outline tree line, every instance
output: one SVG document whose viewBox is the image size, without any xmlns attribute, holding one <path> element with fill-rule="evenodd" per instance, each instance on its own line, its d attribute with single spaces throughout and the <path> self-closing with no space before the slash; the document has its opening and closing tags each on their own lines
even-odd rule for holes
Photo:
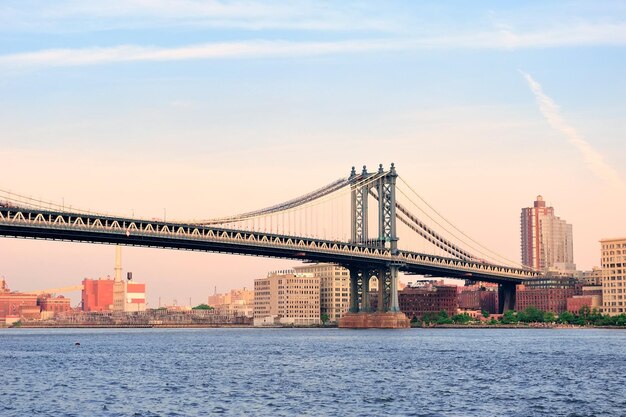
<svg viewBox="0 0 626 417">
<path fill-rule="evenodd" d="M 507 325 L 516 324 L 546 323 L 551 324 L 568 324 L 584 326 L 588 325 L 593 326 L 621 326 L 626 327 L 626 314 L 622 314 L 614 316 L 600 313 L 596 308 L 592 310 L 587 306 L 582 307 L 577 313 L 563 312 L 558 315 L 552 312 L 540 310 L 532 306 L 520 311 L 508 310 L 502 316 L 497 319 L 493 316 L 490 320 L 484 321 L 471 317 L 468 313 L 463 313 L 450 316 L 446 311 L 442 310 L 438 313 L 426 313 L 420 318 L 414 316 L 411 321 L 413 327 L 418 327 L 432 325 L 448 325 L 452 324 L 461 325 L 468 325 L 480 323 L 484 324 L 495 325 L 503 324 Z M 488 319 L 490 316 L 489 312 L 482 310 L 483 317 Z"/>
</svg>

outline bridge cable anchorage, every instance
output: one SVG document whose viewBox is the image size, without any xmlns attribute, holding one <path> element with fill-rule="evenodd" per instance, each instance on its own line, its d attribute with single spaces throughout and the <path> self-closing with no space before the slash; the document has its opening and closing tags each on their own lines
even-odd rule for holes
<svg viewBox="0 0 626 417">
<path fill-rule="evenodd" d="M 501 255 L 485 246 L 468 235 L 445 217 L 430 204 L 409 184 L 400 176 L 399 177 L 400 181 L 431 210 L 445 222 L 451 226 L 455 230 L 480 248 L 484 249 L 484 251 L 481 250 L 459 238 L 455 233 L 451 232 L 429 215 L 405 193 L 401 189 L 400 191 L 404 196 L 408 198 L 410 202 L 443 229 L 455 238 L 476 250 L 479 253 L 491 259 L 496 260 L 499 262 L 504 261 L 523 269 L 527 269 L 527 267 L 518 262 Z M 489 254 L 494 256 L 487 255 Z"/>
</svg>

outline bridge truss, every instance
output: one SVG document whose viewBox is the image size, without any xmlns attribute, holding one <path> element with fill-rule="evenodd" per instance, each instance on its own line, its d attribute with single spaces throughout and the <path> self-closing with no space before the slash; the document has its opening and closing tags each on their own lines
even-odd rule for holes
<svg viewBox="0 0 626 417">
<path fill-rule="evenodd" d="M 0 190 L 0 236 L 139 246 L 249 255 L 342 264 L 350 270 L 351 294 L 351 312 L 369 311 L 369 280 L 374 276 L 380 280 L 378 310 L 383 311 L 398 311 L 397 282 L 399 272 L 498 283 L 501 288 L 501 309 L 513 308 L 515 284 L 536 276 L 536 272 L 505 262 L 488 262 L 485 258 L 504 259 L 476 242 L 442 217 L 436 218 L 414 202 L 421 197 L 399 177 L 393 165 L 387 172 L 381 166 L 375 173 L 368 173 L 366 167 L 359 173 L 353 168 L 349 177 L 337 180 L 313 192 L 274 206 L 237 215 L 205 220 L 170 221 L 138 219 L 100 214 L 82 210 L 69 210 L 64 207 Z M 398 247 L 397 219 L 403 229 L 430 247 L 430 252 Z M 320 236 L 321 228 L 338 232 L 339 236 Z M 338 217 L 345 218 L 346 207 L 350 207 L 348 225 L 339 222 Z M 370 226 L 377 226 L 377 236 L 369 236 Z M 376 216 L 370 216 L 370 206 L 376 210 Z M 421 217 L 413 211 L 416 207 L 423 212 Z M 406 186 L 396 187 L 399 179 Z M 473 256 L 471 249 L 481 254 Z M 398 194 L 405 199 L 399 202 Z"/>
</svg>

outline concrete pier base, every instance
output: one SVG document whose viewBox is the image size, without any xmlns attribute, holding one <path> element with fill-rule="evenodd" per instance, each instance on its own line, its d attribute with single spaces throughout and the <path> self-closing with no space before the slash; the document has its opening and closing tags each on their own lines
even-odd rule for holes
<svg viewBox="0 0 626 417">
<path fill-rule="evenodd" d="M 389 329 L 410 328 L 410 321 L 404 313 L 400 312 L 380 312 L 366 313 L 362 312 L 360 313 L 347 313 L 339 320 L 338 327 L 341 328 L 374 328 Z"/>
</svg>

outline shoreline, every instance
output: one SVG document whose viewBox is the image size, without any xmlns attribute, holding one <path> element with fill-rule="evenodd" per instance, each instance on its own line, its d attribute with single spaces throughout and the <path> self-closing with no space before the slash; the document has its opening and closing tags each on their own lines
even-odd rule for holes
<svg viewBox="0 0 626 417">
<path fill-rule="evenodd" d="M 132 325 L 96 325 L 92 324 L 50 325 L 23 324 L 20 326 L 1 326 L 0 330 L 7 329 L 66 329 L 70 328 L 79 329 L 149 329 L 147 328 L 159 329 L 192 328 L 190 329 L 211 328 L 238 328 L 261 329 L 334 329 L 339 328 L 335 325 L 323 326 L 261 326 L 255 327 L 251 325 L 232 324 L 214 325 L 182 325 L 178 324 Z M 509 325 L 453 325 L 447 325 L 419 326 L 408 328 L 414 330 L 439 329 L 517 329 L 525 330 L 530 329 L 597 329 L 626 330 L 626 327 L 614 326 L 588 326 L 566 325 Z M 363 330 L 361 329 L 351 329 L 354 330 Z"/>
</svg>

